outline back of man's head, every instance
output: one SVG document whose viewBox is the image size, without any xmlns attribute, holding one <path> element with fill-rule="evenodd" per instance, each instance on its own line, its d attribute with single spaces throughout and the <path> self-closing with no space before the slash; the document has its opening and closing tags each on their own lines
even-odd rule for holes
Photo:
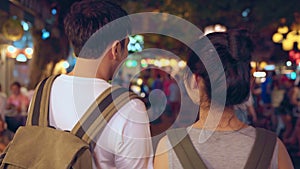
<svg viewBox="0 0 300 169">
<path fill-rule="evenodd" d="M 120 7 L 120 6 L 106 0 L 96 1 L 98 0 L 83 0 L 85 1 L 76 2 L 72 5 L 70 11 L 65 18 L 64 23 L 65 30 L 66 34 L 74 49 L 74 52 L 76 56 L 89 59 L 94 59 L 98 58 L 111 43 L 116 40 L 121 40 L 122 47 L 124 47 L 125 43 L 122 39 L 131 32 L 130 22 L 129 18 L 123 16 L 127 16 L 127 12 Z M 110 22 L 109 27 L 97 35 L 92 35 L 96 32 L 102 28 Z M 110 23 L 115 20 L 122 17 L 121 22 L 116 22 Z M 87 48 L 86 42 L 90 41 Z M 84 47 L 84 52 L 81 52 Z"/>
</svg>

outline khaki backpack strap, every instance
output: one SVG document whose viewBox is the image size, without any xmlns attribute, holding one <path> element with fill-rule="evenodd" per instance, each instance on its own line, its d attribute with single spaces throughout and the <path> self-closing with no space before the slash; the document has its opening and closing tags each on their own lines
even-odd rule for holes
<svg viewBox="0 0 300 169">
<path fill-rule="evenodd" d="M 178 129 L 173 129 L 169 130 L 166 132 L 170 142 L 175 152 L 175 153 L 184 169 L 205 169 L 207 168 L 204 163 L 194 146 L 185 128 L 180 128 Z"/>
<path fill-rule="evenodd" d="M 33 121 L 35 121 L 34 123 L 36 122 L 38 118 L 36 118 L 37 115 L 38 114 L 33 112 L 38 112 L 40 109 L 40 104 L 42 96 L 43 89 L 46 82 L 48 78 L 46 78 L 39 83 L 35 89 L 34 95 L 33 96 L 31 100 L 30 106 L 28 110 L 28 115 L 26 123 L 26 125 L 33 125 Z"/>
<path fill-rule="evenodd" d="M 50 99 L 51 87 L 54 81 L 59 75 L 54 75 L 56 76 L 51 76 L 47 78 L 40 82 L 36 88 L 35 92 L 32 98 L 30 108 L 29 106 L 28 116 L 27 120 L 26 125 L 34 125 L 45 126 L 43 127 L 49 126 L 49 107 Z"/>
<path fill-rule="evenodd" d="M 70 133 L 72 133 L 83 140 L 89 144 L 94 143 L 94 140 L 98 138 L 101 133 L 108 122 L 118 110 L 132 99 L 139 98 L 137 95 L 132 92 L 129 92 L 127 89 L 115 86 L 113 86 L 105 90 L 91 105 L 83 116 L 77 123 Z"/>
<path fill-rule="evenodd" d="M 277 141 L 277 137 L 275 133 L 271 132 L 261 128 L 256 128 L 256 138 L 254 144 L 254 145 L 250 154 L 247 162 L 245 166 L 245 169 L 265 169 L 269 168 L 273 155 L 274 149 Z"/>
</svg>

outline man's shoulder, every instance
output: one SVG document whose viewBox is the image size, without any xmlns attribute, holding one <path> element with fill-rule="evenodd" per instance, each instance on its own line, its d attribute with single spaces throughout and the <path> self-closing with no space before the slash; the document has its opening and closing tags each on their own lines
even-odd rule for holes
<svg viewBox="0 0 300 169">
<path fill-rule="evenodd" d="M 138 98 L 132 98 L 134 99 L 130 99 L 130 101 L 124 105 L 132 109 L 140 110 L 144 110 L 146 109 L 145 106 L 144 102 L 140 99 Z"/>
<path fill-rule="evenodd" d="M 119 111 L 118 113 L 121 114 L 122 117 L 127 117 L 129 121 L 137 121 L 148 122 L 148 116 L 145 104 L 139 99 L 132 99 L 124 105 Z"/>
<path fill-rule="evenodd" d="M 88 87 L 89 90 L 90 89 L 105 89 L 111 86 L 111 84 L 106 81 L 102 79 L 96 78 L 88 78 L 76 76 L 64 75 L 59 75 L 54 82 L 54 85 L 57 87 L 63 87 L 61 86 L 70 87 L 68 86 L 72 87 Z"/>
</svg>

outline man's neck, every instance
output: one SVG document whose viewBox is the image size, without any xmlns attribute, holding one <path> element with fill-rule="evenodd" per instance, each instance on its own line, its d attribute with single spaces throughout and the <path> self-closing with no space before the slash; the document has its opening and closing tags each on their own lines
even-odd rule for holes
<svg viewBox="0 0 300 169">
<path fill-rule="evenodd" d="M 72 72 L 71 71 L 68 75 L 81 77 L 92 78 L 97 78 L 102 79 L 107 81 L 109 79 L 99 71 L 99 60 L 97 59 L 85 59 L 79 58 L 78 57 L 77 62 Z"/>
</svg>

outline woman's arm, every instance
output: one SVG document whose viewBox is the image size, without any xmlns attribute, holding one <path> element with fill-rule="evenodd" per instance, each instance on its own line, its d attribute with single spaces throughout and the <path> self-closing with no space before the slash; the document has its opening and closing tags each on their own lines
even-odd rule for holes
<svg viewBox="0 0 300 169">
<path fill-rule="evenodd" d="M 169 168 L 168 161 L 169 163 L 168 155 L 167 138 L 166 136 L 164 137 L 159 141 L 156 151 L 154 161 L 154 169 L 167 169 Z"/>
<path fill-rule="evenodd" d="M 278 169 L 294 169 L 292 162 L 288 153 L 285 147 L 281 141 L 282 140 L 277 139 L 278 147 Z"/>
<path fill-rule="evenodd" d="M 299 90 L 298 87 L 294 87 L 292 90 L 291 97 L 290 95 L 290 100 L 291 104 L 295 105 L 296 107 L 298 103 L 298 100 L 297 99 Z"/>
</svg>

